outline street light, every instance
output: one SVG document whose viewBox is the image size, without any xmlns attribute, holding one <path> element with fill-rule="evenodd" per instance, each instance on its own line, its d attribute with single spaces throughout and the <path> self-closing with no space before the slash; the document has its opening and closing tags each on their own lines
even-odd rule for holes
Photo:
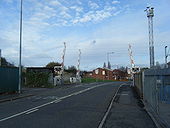
<svg viewBox="0 0 170 128">
<path fill-rule="evenodd" d="M 21 61 L 22 47 L 22 12 L 23 0 L 20 0 L 20 40 L 19 53 L 19 82 L 18 89 L 18 93 L 21 93 L 21 89 L 22 79 L 22 72 Z"/>
<path fill-rule="evenodd" d="M 0 68 L 2 64 L 1 59 L 1 48 L 0 51 Z"/>
<path fill-rule="evenodd" d="M 107 56 L 108 68 L 108 81 L 109 79 L 110 74 L 109 76 L 109 69 L 112 67 L 109 67 L 109 56 L 110 54 L 114 54 L 114 52 L 107 52 Z"/>
<path fill-rule="evenodd" d="M 165 46 L 165 68 L 167 68 L 167 59 L 169 55 L 169 53 L 167 51 L 168 46 Z"/>
<path fill-rule="evenodd" d="M 110 54 L 114 54 L 114 52 L 107 52 L 107 61 L 109 64 L 109 56 Z M 109 68 L 109 67 L 108 66 L 108 68 Z"/>
</svg>

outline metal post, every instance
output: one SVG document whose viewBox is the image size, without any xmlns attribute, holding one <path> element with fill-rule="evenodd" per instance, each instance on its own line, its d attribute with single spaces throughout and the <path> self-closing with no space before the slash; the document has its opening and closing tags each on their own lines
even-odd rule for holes
<svg viewBox="0 0 170 128">
<path fill-rule="evenodd" d="M 2 62 L 1 57 L 1 48 L 0 50 L 0 68 L 2 64 L 2 63 L 1 60 Z"/>
<path fill-rule="evenodd" d="M 22 79 L 22 72 L 21 61 L 22 47 L 22 10 L 23 0 L 21 0 L 20 3 L 20 40 L 19 53 L 19 79 L 18 92 L 21 93 L 21 89 Z"/>
<path fill-rule="evenodd" d="M 167 46 L 165 46 L 165 68 L 167 68 L 167 57 L 168 59 L 167 50 Z"/>
<path fill-rule="evenodd" d="M 114 54 L 114 52 L 109 52 L 107 53 L 107 57 L 108 67 L 109 65 L 109 54 Z M 109 67 L 108 68 L 108 81 L 109 79 L 109 75 L 110 77 L 109 72 Z"/>
</svg>

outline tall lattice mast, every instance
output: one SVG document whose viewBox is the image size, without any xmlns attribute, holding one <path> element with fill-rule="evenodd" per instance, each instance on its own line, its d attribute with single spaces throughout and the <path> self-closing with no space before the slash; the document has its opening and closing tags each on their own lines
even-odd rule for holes
<svg viewBox="0 0 170 128">
<path fill-rule="evenodd" d="M 149 46 L 150 60 L 150 68 L 154 66 L 155 62 L 154 55 L 154 45 L 153 30 L 153 22 L 154 12 L 154 8 L 152 7 L 147 7 L 145 11 L 147 12 L 148 22 L 149 37 Z"/>
</svg>

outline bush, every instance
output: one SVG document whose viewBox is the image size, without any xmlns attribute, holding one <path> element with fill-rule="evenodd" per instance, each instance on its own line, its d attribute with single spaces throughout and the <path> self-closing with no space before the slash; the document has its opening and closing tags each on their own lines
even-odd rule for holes
<svg viewBox="0 0 170 128">
<path fill-rule="evenodd" d="M 45 73 L 41 72 L 37 73 L 38 72 L 34 73 L 36 72 L 28 72 L 30 73 L 26 73 L 25 77 L 26 75 L 26 86 L 29 87 L 45 87 L 46 88 L 53 87 L 52 84 L 51 85 L 48 81 L 49 75 L 49 73 Z"/>
</svg>

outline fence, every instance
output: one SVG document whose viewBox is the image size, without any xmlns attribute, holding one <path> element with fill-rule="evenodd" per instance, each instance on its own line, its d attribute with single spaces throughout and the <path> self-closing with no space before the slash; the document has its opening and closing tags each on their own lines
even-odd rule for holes
<svg viewBox="0 0 170 128">
<path fill-rule="evenodd" d="M 167 125 L 165 126 L 169 126 L 170 124 L 169 114 L 170 112 L 170 73 L 170 68 L 166 68 L 168 69 L 149 69 L 141 72 L 134 75 L 134 85 L 141 97 L 141 99 L 143 95 L 143 100 L 153 113 L 156 113 L 164 123 L 162 123 Z"/>
<path fill-rule="evenodd" d="M 18 90 L 18 83 L 19 75 L 18 75 L 19 73 L 18 68 L 12 68 L 0 67 L 0 93 L 13 92 L 19 91 Z"/>
<path fill-rule="evenodd" d="M 143 95 L 143 74 L 145 73 L 141 72 L 140 73 L 134 74 L 134 80 L 135 88 L 138 94 L 142 99 Z"/>
</svg>

